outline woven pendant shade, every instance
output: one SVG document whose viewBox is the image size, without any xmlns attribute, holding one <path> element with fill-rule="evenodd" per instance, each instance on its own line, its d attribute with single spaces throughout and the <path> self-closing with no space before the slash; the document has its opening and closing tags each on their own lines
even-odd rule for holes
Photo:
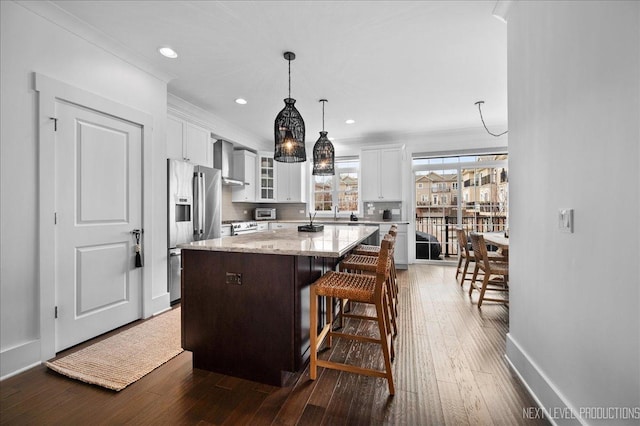
<svg viewBox="0 0 640 426">
<path fill-rule="evenodd" d="M 291 66 L 291 60 L 295 60 L 295 54 L 292 52 L 284 52 L 284 58 L 288 61 L 289 71 L 289 97 L 284 99 L 285 107 L 280 111 L 275 120 L 274 125 L 274 138 L 275 142 L 274 155 L 274 160 L 279 162 L 292 163 L 302 162 L 306 161 L 305 138 L 305 126 L 303 118 L 295 107 L 295 99 L 291 99 L 291 79 L 290 74 Z"/>
<path fill-rule="evenodd" d="M 320 137 L 316 142 L 313 149 L 313 175 L 318 175 L 322 176 L 335 174 L 334 167 L 334 159 L 335 157 L 333 145 L 327 137 L 327 131 L 320 131 Z"/>
<path fill-rule="evenodd" d="M 285 106 L 276 117 L 274 127 L 275 146 L 274 157 L 275 161 L 290 163 L 302 162 L 306 161 L 306 153 L 304 141 L 305 137 L 305 126 L 303 118 L 295 107 L 295 99 L 288 98 L 284 100 Z"/>
<path fill-rule="evenodd" d="M 324 130 L 324 103 L 328 101 L 326 99 L 322 99 L 318 102 L 322 102 L 322 125 L 323 129 L 320 133 L 320 137 L 316 142 L 313 149 L 313 170 L 312 174 L 321 176 L 334 175 L 335 173 L 334 167 L 335 157 L 334 148 L 331 142 L 327 137 L 328 132 Z"/>
</svg>

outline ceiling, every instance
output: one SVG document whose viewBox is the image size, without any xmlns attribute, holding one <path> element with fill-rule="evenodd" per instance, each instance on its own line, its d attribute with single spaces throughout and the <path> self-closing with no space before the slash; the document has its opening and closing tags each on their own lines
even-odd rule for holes
<svg viewBox="0 0 640 426">
<path fill-rule="evenodd" d="M 325 109 L 325 128 L 336 141 L 398 138 L 402 135 L 474 128 L 482 126 L 475 101 L 484 100 L 483 115 L 490 129 L 502 130 L 507 121 L 506 24 L 491 16 L 496 1 L 468 1 L 82 1 L 53 1 L 55 5 L 85 22 L 155 68 L 174 77 L 168 84 L 169 92 L 253 134 L 262 144 L 272 140 L 274 119 L 287 96 L 287 63 L 282 52 L 293 51 L 297 57 L 291 64 L 291 95 L 305 120 L 307 144 L 315 141 L 322 126 L 322 108 L 319 99 L 328 99 Z M 175 49 L 180 57 L 172 60 L 159 55 L 157 48 L 166 45 Z M 238 105 L 233 101 L 239 97 L 247 99 L 247 105 Z M 344 123 L 348 118 L 356 121 L 350 125 Z"/>
</svg>

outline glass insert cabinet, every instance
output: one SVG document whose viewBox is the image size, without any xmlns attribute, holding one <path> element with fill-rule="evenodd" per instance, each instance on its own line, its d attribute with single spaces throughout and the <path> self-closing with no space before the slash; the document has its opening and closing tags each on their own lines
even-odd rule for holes
<svg viewBox="0 0 640 426">
<path fill-rule="evenodd" d="M 260 153 L 258 158 L 259 170 L 259 176 L 258 201 L 275 201 L 274 163 L 273 154 Z"/>
</svg>

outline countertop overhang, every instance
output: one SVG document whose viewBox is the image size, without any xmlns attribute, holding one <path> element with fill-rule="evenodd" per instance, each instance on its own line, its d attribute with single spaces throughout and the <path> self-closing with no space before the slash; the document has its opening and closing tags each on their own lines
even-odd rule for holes
<svg viewBox="0 0 640 426">
<path fill-rule="evenodd" d="M 323 231 L 317 232 L 300 232 L 295 229 L 282 229 L 258 232 L 230 237 L 199 241 L 177 245 L 184 250 L 199 250 L 225 252 L 305 256 L 340 257 L 346 254 L 371 235 L 378 232 L 378 226 L 351 226 L 346 224 L 338 225 L 324 225 Z"/>
</svg>

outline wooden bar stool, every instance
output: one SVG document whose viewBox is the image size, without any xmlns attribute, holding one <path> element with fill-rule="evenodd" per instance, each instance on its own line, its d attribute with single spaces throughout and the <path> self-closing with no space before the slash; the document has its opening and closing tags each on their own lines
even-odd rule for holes
<svg viewBox="0 0 640 426">
<path fill-rule="evenodd" d="M 351 253 L 357 255 L 372 256 L 377 256 L 381 246 L 360 244 Z M 395 295 L 398 295 L 399 289 L 397 282 L 397 275 L 396 271 L 395 262 L 392 258 L 391 276 Z M 395 238 L 397 235 L 397 224 L 392 224 L 389 230 L 388 234 L 392 235 Z M 398 297 L 394 298 L 394 302 L 397 303 L 397 298 Z"/>
<path fill-rule="evenodd" d="M 317 368 L 321 367 L 377 377 L 387 378 L 390 395 L 395 394 L 391 365 L 394 354 L 393 349 L 393 339 L 391 335 L 385 280 L 389 280 L 394 241 L 385 238 L 382 242 L 377 262 L 376 276 L 368 275 L 329 271 L 311 285 L 310 292 L 310 378 L 314 381 L 317 377 Z M 384 361 L 384 371 L 354 365 L 318 359 L 318 351 L 324 342 L 330 348 L 332 337 L 346 338 L 359 341 L 373 343 L 380 345 Z M 375 316 L 343 314 L 347 317 L 377 321 L 379 338 L 353 334 L 335 332 L 332 328 L 332 314 L 333 298 L 337 298 L 375 305 Z M 323 296 L 327 298 L 327 308 L 325 324 L 318 335 L 318 296 Z"/>
<path fill-rule="evenodd" d="M 378 256 L 374 256 L 351 254 L 341 261 L 339 265 L 339 270 L 344 272 L 363 273 L 375 274 L 377 269 Z M 397 307 L 397 293 L 390 274 L 389 279 L 385 280 L 385 284 L 389 302 L 388 307 L 390 320 L 393 330 L 393 334 L 397 335 L 398 331 L 397 318 L 398 314 Z M 388 234 L 383 238 L 391 240 L 395 243 L 395 237 L 390 234 Z"/>
<path fill-rule="evenodd" d="M 508 293 L 508 263 L 503 261 L 494 261 L 489 258 L 485 241 L 483 235 L 472 233 L 470 236 L 476 262 L 476 268 L 474 272 L 469 291 L 469 296 L 471 296 L 473 289 L 480 290 L 478 305 L 479 309 L 484 301 L 494 301 L 508 304 L 508 298 L 492 298 L 484 296 L 487 290 Z M 475 281 L 480 271 L 484 274 L 481 286 L 479 288 Z M 501 276 L 500 280 L 491 278 L 496 276 Z"/>
</svg>

